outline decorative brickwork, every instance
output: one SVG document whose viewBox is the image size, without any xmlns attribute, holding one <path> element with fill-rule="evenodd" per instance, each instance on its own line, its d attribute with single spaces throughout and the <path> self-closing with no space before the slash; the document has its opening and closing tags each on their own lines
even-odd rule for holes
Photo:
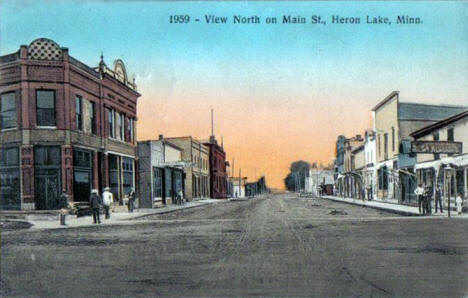
<svg viewBox="0 0 468 298">
<path fill-rule="evenodd" d="M 28 50 L 28 58 L 36 60 L 60 60 L 62 56 L 62 51 L 58 44 L 53 41 L 49 39 L 44 38 L 40 38 L 35 40 L 29 45 Z"/>
</svg>

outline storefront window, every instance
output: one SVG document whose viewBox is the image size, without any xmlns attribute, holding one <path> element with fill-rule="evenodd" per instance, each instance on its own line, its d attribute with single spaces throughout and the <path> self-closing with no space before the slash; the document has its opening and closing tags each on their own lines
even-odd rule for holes
<svg viewBox="0 0 468 298">
<path fill-rule="evenodd" d="M 109 182 L 111 190 L 114 196 L 115 200 L 120 200 L 119 191 L 119 171 L 118 156 L 110 154 L 108 155 L 109 171 Z"/>
<path fill-rule="evenodd" d="M 134 186 L 133 181 L 134 176 L 133 159 L 127 157 L 123 157 L 122 163 L 123 177 L 123 190 L 125 195 L 127 195 L 133 190 Z"/>
<path fill-rule="evenodd" d="M 16 128 L 17 123 L 17 119 L 16 104 L 15 95 L 14 91 L 9 93 L 1 94 L 0 101 L 0 129 Z"/>
<path fill-rule="evenodd" d="M 8 148 L 0 149 L 0 210 L 20 210 L 21 208 L 20 190 L 19 159 L 19 151 L 17 147 L 12 148 Z"/>
<path fill-rule="evenodd" d="M 73 154 L 74 176 L 74 185 L 73 183 L 74 199 L 76 201 L 88 201 L 92 186 L 92 155 L 90 151 L 78 150 L 74 149 Z"/>
<path fill-rule="evenodd" d="M 37 126 L 56 126 L 55 100 L 55 91 L 51 90 L 36 90 L 36 106 Z"/>
<path fill-rule="evenodd" d="M 154 190 L 153 197 L 162 198 L 162 192 L 163 188 L 162 185 L 163 169 L 154 167 L 153 170 L 153 188 Z"/>
<path fill-rule="evenodd" d="M 463 197 L 466 195 L 465 192 L 464 177 L 465 173 L 464 169 L 460 169 L 456 171 L 457 189 L 457 193 L 461 193 Z"/>
</svg>

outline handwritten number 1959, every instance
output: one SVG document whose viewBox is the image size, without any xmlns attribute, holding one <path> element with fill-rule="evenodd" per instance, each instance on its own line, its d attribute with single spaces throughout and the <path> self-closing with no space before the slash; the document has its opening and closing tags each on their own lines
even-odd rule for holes
<svg viewBox="0 0 468 298">
<path fill-rule="evenodd" d="M 190 22 L 190 18 L 189 15 L 171 15 L 170 18 L 170 23 L 188 23 Z"/>
</svg>

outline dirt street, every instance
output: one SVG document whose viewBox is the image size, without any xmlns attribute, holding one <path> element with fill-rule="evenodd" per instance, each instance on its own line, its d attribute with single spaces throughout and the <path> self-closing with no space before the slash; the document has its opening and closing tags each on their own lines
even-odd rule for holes
<svg viewBox="0 0 468 298">
<path fill-rule="evenodd" d="M 461 219 L 404 217 L 364 208 L 319 199 L 299 198 L 291 193 L 243 201 L 220 203 L 157 216 L 149 216 L 134 222 L 124 224 L 38 231 L 27 230 L 3 231 L 1 242 L 1 295 L 6 296 L 58 296 L 62 297 L 121 296 L 279 296 L 412 297 L 460 297 L 468 294 L 468 252 L 467 221 Z"/>
</svg>

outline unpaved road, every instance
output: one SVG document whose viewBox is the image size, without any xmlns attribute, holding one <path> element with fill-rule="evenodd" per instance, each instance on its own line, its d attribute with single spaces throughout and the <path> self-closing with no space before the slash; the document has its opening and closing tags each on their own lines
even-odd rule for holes
<svg viewBox="0 0 468 298">
<path fill-rule="evenodd" d="M 148 216 L 137 222 L 118 226 L 103 226 L 37 231 L 24 230 L 3 232 L 1 241 L 1 295 L 6 296 L 40 296 L 81 297 L 104 296 L 120 297 L 151 296 L 235 296 L 398 297 L 460 297 L 468 295 L 468 222 L 462 219 L 403 217 L 370 209 L 317 199 L 298 198 L 290 194 L 253 199 L 249 201 L 220 203 L 157 216 Z"/>
</svg>

